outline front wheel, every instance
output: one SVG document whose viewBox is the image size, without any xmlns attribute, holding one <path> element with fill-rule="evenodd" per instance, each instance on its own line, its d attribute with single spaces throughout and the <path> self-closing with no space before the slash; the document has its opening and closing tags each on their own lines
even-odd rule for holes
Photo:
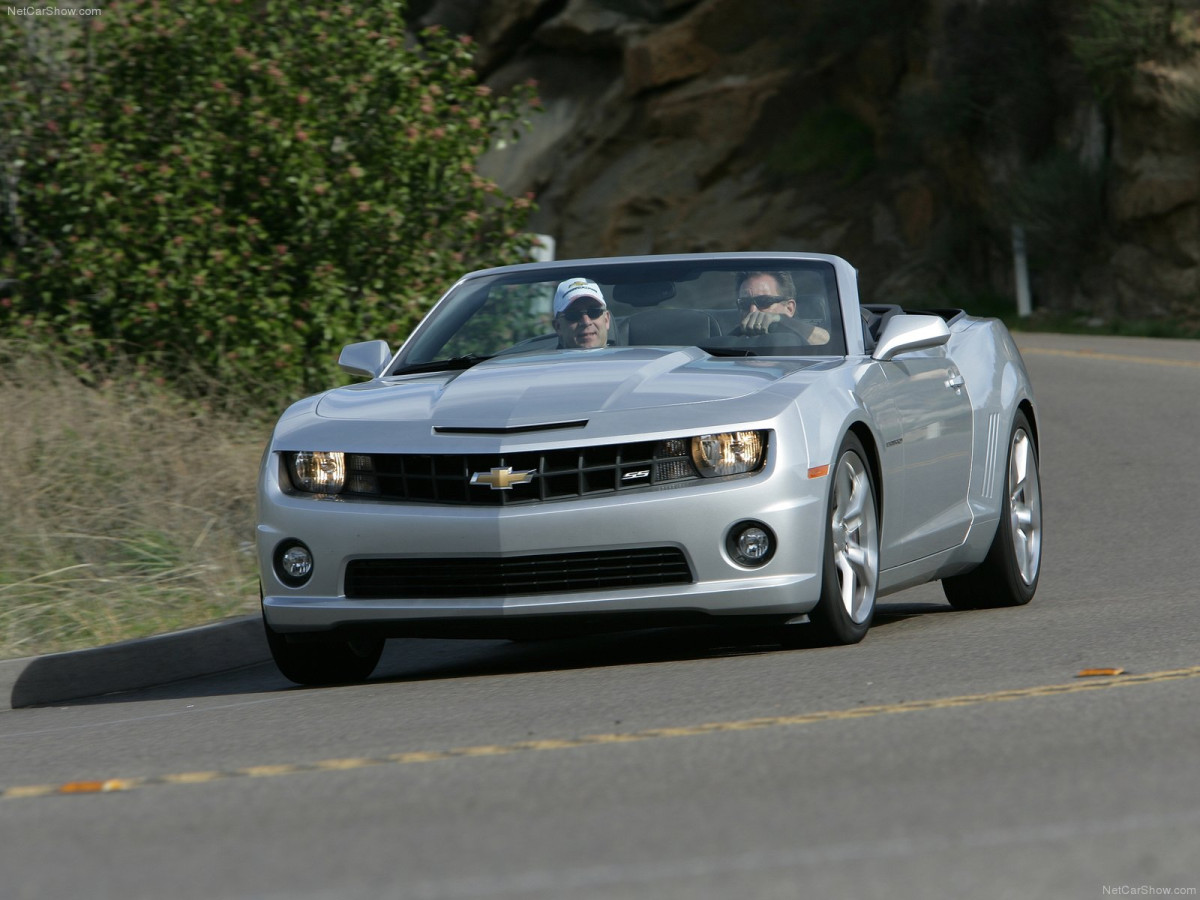
<svg viewBox="0 0 1200 900">
<path fill-rule="evenodd" d="M 1037 448 L 1032 438 L 1032 430 L 1025 415 L 1018 411 L 1011 431 L 1005 485 L 1004 505 L 993 542 L 984 561 L 972 571 L 942 580 L 943 592 L 955 609 L 977 609 L 1025 605 L 1031 600 L 1036 590 L 1040 573 L 1042 534 L 1041 494 Z"/>
<path fill-rule="evenodd" d="M 846 645 L 862 641 L 870 627 L 875 609 L 879 572 L 880 527 L 874 480 L 862 443 L 852 434 L 848 434 L 842 443 L 833 472 L 826 518 L 827 525 L 821 598 L 810 615 L 811 638 L 823 645 Z"/>
<path fill-rule="evenodd" d="M 383 638 L 351 638 L 342 636 L 292 635 L 276 632 L 263 620 L 270 653 L 281 673 L 291 681 L 304 685 L 321 685 L 344 684 L 365 681 L 375 668 L 382 654 L 384 643 Z"/>
</svg>

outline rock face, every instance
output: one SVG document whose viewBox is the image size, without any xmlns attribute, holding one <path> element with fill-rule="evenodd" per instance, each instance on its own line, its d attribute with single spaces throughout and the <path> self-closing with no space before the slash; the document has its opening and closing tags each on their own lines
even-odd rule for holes
<svg viewBox="0 0 1200 900">
<path fill-rule="evenodd" d="M 1150 65 L 1141 67 L 1133 92 L 1114 120 L 1108 212 L 1116 246 L 1112 257 L 1111 284 L 1118 313 L 1131 309 L 1144 310 L 1147 314 L 1172 315 L 1200 323 L 1200 124 L 1175 115 L 1172 102 L 1177 79 L 1189 71 Z"/>
<path fill-rule="evenodd" d="M 702 250 L 794 249 L 842 254 L 860 268 L 864 292 L 873 299 L 942 302 L 947 292 L 1012 294 L 1010 227 L 1027 226 L 1036 306 L 1130 318 L 1173 317 L 1200 324 L 1200 42 L 1174 60 L 1142 63 L 1122 90 L 1103 102 L 1070 61 L 1066 33 L 1074 21 L 1070 3 L 993 0 L 865 0 L 850 4 L 769 0 L 440 0 L 413 5 L 422 24 L 439 24 L 477 38 L 479 71 L 498 89 L 535 77 L 545 109 L 519 141 L 491 151 L 485 165 L 508 192 L 536 194 L 535 229 L 555 236 L 560 258 Z"/>
</svg>

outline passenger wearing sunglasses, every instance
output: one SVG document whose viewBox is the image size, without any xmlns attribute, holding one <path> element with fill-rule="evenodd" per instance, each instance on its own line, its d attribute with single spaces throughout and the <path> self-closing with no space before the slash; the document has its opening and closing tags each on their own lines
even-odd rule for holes
<svg viewBox="0 0 1200 900">
<path fill-rule="evenodd" d="M 805 343 L 816 345 L 828 343 L 830 333 L 824 328 L 794 319 L 796 308 L 796 293 L 792 276 L 789 272 L 738 272 L 736 304 L 742 315 L 739 327 L 744 335 L 766 334 L 772 325 L 780 322 L 787 331 L 798 334 Z"/>
<path fill-rule="evenodd" d="M 569 279 L 560 283 L 556 291 L 553 302 L 553 326 L 559 337 L 562 348 L 596 349 L 607 345 L 611 319 L 606 303 L 600 288 L 594 281 L 581 277 Z"/>
</svg>

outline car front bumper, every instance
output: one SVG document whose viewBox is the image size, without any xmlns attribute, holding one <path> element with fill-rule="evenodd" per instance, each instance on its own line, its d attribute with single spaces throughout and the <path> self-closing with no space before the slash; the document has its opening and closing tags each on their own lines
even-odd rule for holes
<svg viewBox="0 0 1200 900">
<path fill-rule="evenodd" d="M 456 622 L 486 634 L 490 622 L 501 635 L 504 623 L 554 617 L 624 614 L 634 618 L 676 613 L 797 616 L 814 607 L 820 594 L 827 478 L 808 479 L 805 468 L 772 462 L 758 474 L 616 496 L 503 507 L 467 507 L 346 500 L 288 493 L 281 488 L 278 455 L 269 453 L 260 483 L 257 543 L 266 623 L 279 633 L 377 627 L 394 634 L 435 622 Z M 346 595 L 346 570 L 351 561 L 366 559 L 465 559 L 518 557 L 669 546 L 681 550 L 693 575 L 691 583 L 540 593 L 511 593 L 495 596 L 350 599 Z M 776 551 L 766 563 L 754 569 L 732 560 L 726 544 L 730 529 L 749 521 L 763 524 L 775 535 Z M 301 540 L 313 553 L 312 577 L 300 587 L 287 586 L 274 571 L 275 550 L 286 540 Z"/>
</svg>

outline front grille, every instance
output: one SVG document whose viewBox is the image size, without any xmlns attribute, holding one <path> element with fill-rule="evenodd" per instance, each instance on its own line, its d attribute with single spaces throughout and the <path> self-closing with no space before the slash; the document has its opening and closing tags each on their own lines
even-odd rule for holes
<svg viewBox="0 0 1200 900">
<path fill-rule="evenodd" d="M 345 594 L 348 599 L 398 599 L 487 597 L 526 594 L 559 593 L 689 583 L 694 580 L 683 552 L 677 548 L 663 547 L 580 552 L 532 556 L 484 558 L 366 559 L 350 561 L 346 571 Z"/>
<path fill-rule="evenodd" d="M 466 505 L 501 506 L 600 495 L 700 478 L 690 456 L 690 443 L 684 439 L 594 446 L 524 453 L 480 454 L 351 454 L 347 460 L 351 473 L 345 494 L 359 494 L 392 501 Z M 495 477 L 495 472 L 530 473 L 528 481 L 497 490 L 484 483 L 471 484 L 472 475 Z"/>
</svg>

